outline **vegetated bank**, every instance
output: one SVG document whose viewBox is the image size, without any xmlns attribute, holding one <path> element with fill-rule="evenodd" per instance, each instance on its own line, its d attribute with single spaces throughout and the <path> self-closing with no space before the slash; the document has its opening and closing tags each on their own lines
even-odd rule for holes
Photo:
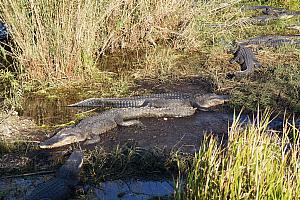
<svg viewBox="0 0 300 200">
<path fill-rule="evenodd" d="M 220 1 L 159 1 L 155 2 L 141 1 L 90 1 L 34 1 L 23 2 L 17 1 L 3 1 L 0 8 L 1 19 L 8 25 L 12 40 L 12 52 L 2 51 L 3 56 L 13 55 L 15 72 L 8 72 L 6 68 L 2 69 L 1 74 L 5 77 L 4 81 L 8 86 L 1 95 L 6 99 L 16 99 L 9 102 L 17 102 L 24 92 L 40 90 L 46 91 L 46 96 L 55 94 L 62 99 L 65 93 L 57 91 L 58 86 L 64 85 L 81 93 L 87 94 L 86 97 L 96 96 L 123 96 L 133 94 L 132 88 L 138 80 L 157 80 L 158 84 L 172 81 L 191 76 L 198 76 L 214 80 L 216 86 L 214 90 L 221 93 L 230 93 L 234 96 L 232 106 L 237 107 L 243 106 L 254 110 L 258 102 L 263 106 L 278 105 L 282 108 L 289 107 L 296 112 L 299 108 L 298 97 L 298 83 L 296 71 L 290 71 L 298 68 L 297 60 L 300 54 L 292 47 L 276 50 L 268 49 L 259 53 L 259 58 L 264 66 L 254 78 L 235 82 L 225 79 L 225 74 L 230 71 L 237 70 L 237 66 L 228 64 L 230 56 L 227 52 L 231 45 L 232 41 L 244 39 L 263 34 L 296 33 L 286 27 L 292 24 L 298 23 L 300 19 L 292 19 L 277 21 L 264 26 L 237 23 L 240 18 L 251 16 L 253 12 L 242 11 L 241 6 L 251 4 L 266 4 L 274 6 L 282 6 L 289 9 L 298 9 L 299 3 L 295 1 L 283 1 L 261 2 L 224 0 Z M 93 89 L 97 88 L 97 93 L 93 92 L 87 93 Z M 227 25 L 226 29 L 218 24 Z"/>
</svg>

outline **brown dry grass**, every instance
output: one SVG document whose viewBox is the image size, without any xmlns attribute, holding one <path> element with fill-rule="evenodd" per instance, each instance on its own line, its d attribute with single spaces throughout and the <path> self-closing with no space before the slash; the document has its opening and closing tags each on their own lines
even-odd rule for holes
<svg viewBox="0 0 300 200">
<path fill-rule="evenodd" d="M 191 1 L 166 0 L 160 1 L 136 1 L 132 0 L 124 1 L 113 0 L 109 1 L 98 1 L 94 0 L 82 1 L 31 0 L 26 2 L 20 1 L 13 1 L 3 0 L 0 8 L 1 18 L 8 24 L 13 39 L 17 48 L 14 48 L 14 54 L 21 67 L 27 72 L 29 78 L 41 80 L 83 79 L 91 75 L 94 71 L 95 64 L 98 56 L 110 52 L 122 49 L 148 48 L 160 44 L 166 44 L 171 47 L 177 49 L 187 46 L 192 48 L 196 47 L 191 31 L 192 22 L 196 12 Z"/>
</svg>

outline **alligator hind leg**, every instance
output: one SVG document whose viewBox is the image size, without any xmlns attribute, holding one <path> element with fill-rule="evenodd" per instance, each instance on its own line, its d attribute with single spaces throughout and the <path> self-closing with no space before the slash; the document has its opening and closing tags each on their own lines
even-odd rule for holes
<svg viewBox="0 0 300 200">
<path fill-rule="evenodd" d="M 232 64 L 236 62 L 236 63 L 240 64 L 244 63 L 244 60 L 241 54 L 242 53 L 236 52 L 234 54 L 234 58 L 232 58 L 229 62 Z"/>
</svg>

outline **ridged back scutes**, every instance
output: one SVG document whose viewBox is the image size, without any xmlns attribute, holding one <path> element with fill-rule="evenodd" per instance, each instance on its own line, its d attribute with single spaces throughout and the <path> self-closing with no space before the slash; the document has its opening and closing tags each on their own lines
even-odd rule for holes
<svg viewBox="0 0 300 200">
<path fill-rule="evenodd" d="M 190 94 L 184 93 L 180 93 L 174 92 L 172 93 L 163 93 L 153 94 L 149 95 L 150 99 L 151 97 L 162 99 L 186 99 L 191 98 L 192 95 Z"/>
<path fill-rule="evenodd" d="M 270 47 L 277 47 L 284 44 L 288 43 L 293 44 L 300 44 L 300 35 L 298 34 L 294 35 L 284 35 L 266 36 L 260 36 L 248 39 L 248 40 L 237 42 L 241 45 L 247 46 L 250 45 L 269 46 Z"/>
<path fill-rule="evenodd" d="M 164 93 L 152 94 L 144 96 L 137 96 L 121 98 L 93 98 L 84 100 L 74 104 L 68 105 L 71 107 L 108 107 L 117 108 L 136 107 L 140 107 L 145 105 L 149 101 L 155 100 L 158 99 L 187 99 L 191 98 L 191 94 L 182 93 L 178 93 L 174 92 L 176 93 Z"/>
<path fill-rule="evenodd" d="M 60 199 L 62 200 L 67 199 L 69 198 L 72 191 L 71 192 L 71 188 L 68 184 L 65 179 L 55 178 L 51 179 L 46 182 L 37 186 L 28 196 L 26 196 L 25 200 L 32 200 L 51 199 Z"/>
</svg>

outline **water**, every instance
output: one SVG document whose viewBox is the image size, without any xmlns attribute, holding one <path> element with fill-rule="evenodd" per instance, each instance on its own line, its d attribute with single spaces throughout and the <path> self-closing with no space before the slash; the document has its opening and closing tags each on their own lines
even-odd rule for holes
<svg viewBox="0 0 300 200">
<path fill-rule="evenodd" d="M 75 114 L 82 112 L 82 109 L 81 111 L 77 109 L 67 107 L 67 105 L 75 102 L 75 97 L 70 97 L 58 99 L 52 99 L 36 95 L 28 95 L 24 97 L 23 106 L 22 104 L 23 110 L 19 111 L 19 115 L 33 119 L 36 124 L 40 126 L 43 125 L 52 125 L 63 124 L 75 119 Z"/>
<path fill-rule="evenodd" d="M 172 197 L 174 193 L 175 189 L 173 180 L 158 180 L 160 181 L 152 180 L 117 180 L 113 181 L 107 181 L 103 182 L 96 186 L 84 185 L 83 188 L 87 193 L 86 195 L 79 197 L 78 195 L 74 196 L 74 199 L 83 199 L 116 200 L 147 200 L 153 198 L 158 199 L 163 197 L 168 199 Z M 23 178 L 18 178 L 0 179 L 0 198 L 4 197 L 5 199 L 10 200 L 22 200 L 26 194 L 29 194 L 37 185 L 41 184 L 46 181 L 53 176 L 35 176 Z"/>
<path fill-rule="evenodd" d="M 5 24 L 1 22 L 0 23 L 0 40 L 4 40 L 8 38 L 9 34 L 7 30 L 7 28 Z"/>
</svg>

